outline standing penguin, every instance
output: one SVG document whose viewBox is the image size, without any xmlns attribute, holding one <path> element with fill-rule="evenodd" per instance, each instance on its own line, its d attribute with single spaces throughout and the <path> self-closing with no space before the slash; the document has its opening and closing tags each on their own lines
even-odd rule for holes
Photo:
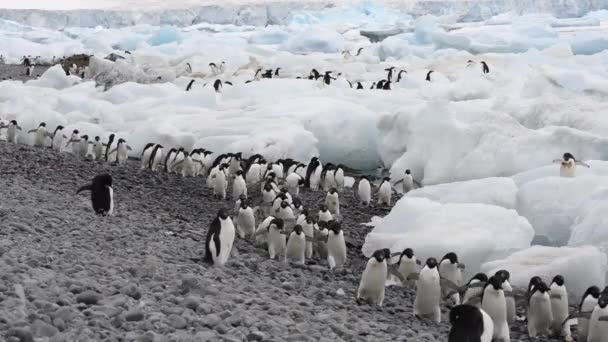
<svg viewBox="0 0 608 342">
<path fill-rule="evenodd" d="M 553 316 L 552 330 L 554 336 L 570 337 L 564 329 L 564 323 L 568 316 L 568 295 L 563 276 L 557 274 L 553 279 L 550 285 L 550 295 L 551 309 Z"/>
<path fill-rule="evenodd" d="M 80 156 L 81 154 L 81 145 L 80 143 L 81 139 L 79 133 L 79 131 L 75 129 L 76 130 L 73 130 L 72 134 L 65 146 L 67 148 L 71 143 L 72 145 L 72 153 L 76 156 Z"/>
<path fill-rule="evenodd" d="M 390 206 L 391 204 L 392 188 L 389 177 L 385 177 L 380 185 L 378 192 L 378 203 L 379 205 L 383 205 Z"/>
<path fill-rule="evenodd" d="M 149 163 L 151 155 L 155 145 L 157 144 L 153 143 L 149 143 L 147 144 L 146 144 L 142 152 L 140 157 L 141 165 L 141 169 L 145 169 L 148 168 Z"/>
<path fill-rule="evenodd" d="M 484 289 L 482 299 L 481 307 L 492 319 L 494 325 L 493 340 L 499 342 L 510 342 L 510 332 L 506 317 L 506 302 L 503 289 L 502 288 L 502 279 L 493 275 L 489 279 Z"/>
<path fill-rule="evenodd" d="M 303 265 L 305 264 L 305 257 L 306 245 L 307 241 L 306 236 L 301 225 L 296 225 L 290 235 L 286 247 L 285 258 L 285 262 L 292 262 Z"/>
<path fill-rule="evenodd" d="M 299 215 L 305 217 L 300 221 L 299 219 L 297 222 L 298 225 L 301 225 L 303 232 L 306 237 L 306 241 L 305 258 L 311 258 L 313 254 L 313 242 L 310 240 L 314 238 L 315 227 L 315 223 L 313 219 L 308 216 L 308 212 L 306 209 L 303 214 Z"/>
<path fill-rule="evenodd" d="M 247 185 L 245 180 L 244 175 L 242 170 L 237 170 L 234 177 L 232 193 L 232 198 L 234 199 L 239 198 L 243 194 L 246 198 L 247 196 Z"/>
<path fill-rule="evenodd" d="M 313 157 L 310 161 L 307 166 L 305 180 L 305 187 L 309 188 L 315 192 L 318 188 L 320 180 L 320 176 L 322 172 L 322 166 L 318 158 L 319 157 Z"/>
<path fill-rule="evenodd" d="M 441 322 L 440 298 L 441 294 L 440 283 L 440 277 L 437 266 L 437 262 L 435 258 L 428 258 L 424 266 L 416 277 L 416 297 L 414 303 L 414 315 L 418 317 L 431 317 L 436 324 Z M 413 275 L 409 275 L 408 280 L 413 278 Z"/>
<path fill-rule="evenodd" d="M 18 124 L 16 120 L 11 120 L 8 125 L 0 127 L 1 128 L 7 128 L 7 142 L 12 143 L 16 143 L 17 131 L 17 130 L 21 131 L 22 130 L 20 126 Z"/>
<path fill-rule="evenodd" d="M 196 164 L 189 153 L 184 151 L 183 153 L 184 157 L 185 158 L 178 163 L 177 163 L 179 167 L 179 173 L 181 173 L 182 177 L 194 177 L 196 173 Z M 202 164 L 203 163 L 199 161 L 199 163 L 201 163 Z"/>
<path fill-rule="evenodd" d="M 153 172 L 156 172 L 161 164 L 162 164 L 163 158 L 163 146 L 159 144 L 157 144 L 153 149 L 153 150 L 151 154 L 148 166 Z"/>
<path fill-rule="evenodd" d="M 327 223 L 333 220 L 334 219 L 332 214 L 331 213 L 328 209 L 327 205 L 323 204 L 320 206 L 320 210 L 318 214 L 318 222 L 323 222 Z"/>
<path fill-rule="evenodd" d="M 417 274 L 417 268 L 421 263 L 416 257 L 412 249 L 410 248 L 406 248 L 399 254 L 398 267 L 398 271 L 402 278 L 404 279 L 402 283 L 406 287 L 411 288 L 415 285 L 415 281 L 407 278 L 412 274 Z"/>
<path fill-rule="evenodd" d="M 78 189 L 77 194 L 83 191 L 87 190 L 91 191 L 91 200 L 93 208 L 96 214 L 101 215 L 112 215 L 114 207 L 113 195 L 112 178 L 109 174 L 102 174 L 94 177 L 91 184 L 88 184 Z"/>
<path fill-rule="evenodd" d="M 220 164 L 216 172 L 212 177 L 213 196 L 217 196 L 223 200 L 227 199 L 226 198 L 227 180 L 227 174 L 226 176 L 227 168 L 227 164 Z"/>
<path fill-rule="evenodd" d="M 53 150 L 57 151 L 61 151 L 64 141 L 68 137 L 63 134 L 63 130 L 64 128 L 62 125 L 58 125 L 55 130 L 52 136 L 52 145 Z"/>
<path fill-rule="evenodd" d="M 284 224 L 283 220 L 279 218 L 275 218 L 268 226 L 268 251 L 270 259 L 274 259 L 276 256 L 285 254 L 286 244 L 286 236 L 283 234 L 284 230 Z"/>
<path fill-rule="evenodd" d="M 481 61 L 482 66 L 482 70 L 483 74 L 488 74 L 490 71 L 488 66 L 486 62 L 485 61 Z"/>
<path fill-rule="evenodd" d="M 462 303 L 472 305 L 477 307 L 481 307 L 481 301 L 486 283 L 488 282 L 488 276 L 484 273 L 478 273 L 472 277 L 466 285 L 466 289 L 462 299 Z"/>
<path fill-rule="evenodd" d="M 429 71 L 428 72 L 426 76 L 426 81 L 431 82 L 432 82 L 432 79 L 431 74 L 435 71 L 431 70 Z"/>
<path fill-rule="evenodd" d="M 101 160 L 101 159 L 103 156 L 103 147 L 106 145 L 102 143 L 100 138 L 99 136 L 95 136 L 94 141 L 95 139 L 93 146 L 93 152 L 94 160 Z"/>
<path fill-rule="evenodd" d="M 533 286 L 530 296 L 528 299 L 528 332 L 530 338 L 535 338 L 539 335 L 551 336 L 551 328 L 553 320 L 552 307 L 550 299 L 549 288 L 544 281 L 540 281 L 538 284 Z"/>
<path fill-rule="evenodd" d="M 462 274 L 461 269 L 463 268 L 463 264 L 459 263 L 456 253 L 450 252 L 445 255 L 441 260 L 438 267 L 439 272 L 441 277 L 448 280 L 458 287 L 462 284 Z M 460 302 L 460 296 L 458 292 L 454 293 L 446 286 L 442 286 L 442 296 L 448 296 L 452 301 L 453 305 L 458 305 Z"/>
<path fill-rule="evenodd" d="M 345 182 L 344 167 L 343 165 L 338 165 L 335 170 L 334 173 L 334 179 L 336 186 L 337 190 L 341 192 L 343 191 Z"/>
<path fill-rule="evenodd" d="M 232 221 L 225 209 L 220 209 L 215 219 L 213 220 L 207 233 L 205 245 L 205 255 L 204 260 L 206 263 L 213 264 L 217 266 L 223 266 L 227 261 L 231 252 L 235 236 L 235 229 Z"/>
<path fill-rule="evenodd" d="M 409 169 L 405 170 L 404 178 L 395 184 L 402 183 L 402 192 L 405 194 L 414 189 L 414 180 Z"/>
<path fill-rule="evenodd" d="M 321 178 L 323 182 L 323 187 L 324 191 L 329 191 L 331 188 L 336 186 L 335 183 L 334 174 L 333 169 L 334 171 L 334 165 L 330 163 L 327 163 L 323 168 L 322 175 L 321 173 Z"/>
<path fill-rule="evenodd" d="M 223 85 L 221 80 L 218 79 L 214 81 L 213 86 L 214 89 L 216 93 L 222 93 Z"/>
<path fill-rule="evenodd" d="M 119 165 L 125 165 L 128 158 L 128 151 L 132 150 L 130 146 L 127 145 L 125 140 L 121 138 L 118 141 L 116 148 L 115 148 L 110 152 L 110 156 L 116 153 L 116 160 L 118 164 Z"/>
<path fill-rule="evenodd" d="M 391 256 L 390 250 L 386 249 L 375 250 L 372 256 L 368 261 L 365 269 L 362 274 L 356 297 L 357 303 L 367 302 L 368 304 L 382 306 L 385 294 L 385 283 L 387 275 L 388 266 L 387 263 Z"/>
<path fill-rule="evenodd" d="M 562 159 L 556 159 L 552 162 L 561 164 L 560 169 L 560 177 L 574 177 L 577 165 L 581 165 L 585 167 L 590 168 L 590 166 L 582 161 L 578 161 L 571 153 L 567 152 L 563 154 Z"/>
<path fill-rule="evenodd" d="M 358 186 L 357 193 L 360 203 L 368 207 L 371 202 L 371 185 L 367 177 L 366 176 L 362 176 L 359 181 Z"/>
<path fill-rule="evenodd" d="M 304 183 L 304 178 L 300 175 L 295 172 L 291 172 L 286 178 L 285 182 L 288 188 L 289 192 L 294 194 L 296 196 L 300 195 L 299 194 L 299 187 L 303 185 Z"/>
<path fill-rule="evenodd" d="M 448 338 L 448 342 L 491 342 L 494 328 L 493 322 L 490 316 L 483 310 L 475 306 L 465 304 L 456 306 L 450 310 L 450 322 L 452 326 Z"/>
<path fill-rule="evenodd" d="M 108 141 L 106 145 L 105 156 L 105 161 L 111 163 L 115 162 L 116 160 L 116 155 L 110 152 L 110 151 L 114 150 L 116 146 L 116 142 L 114 141 L 115 137 L 115 134 L 110 134 L 109 137 Z"/>
<path fill-rule="evenodd" d="M 42 122 L 43 123 L 40 123 L 38 128 L 33 130 L 28 131 L 27 133 L 35 133 L 34 146 L 39 147 L 44 147 L 45 145 L 46 140 L 47 136 L 52 138 L 51 134 L 47 131 L 46 127 L 46 123 Z"/>
<path fill-rule="evenodd" d="M 253 209 L 248 205 L 246 199 L 241 199 L 241 201 L 237 212 L 236 225 L 237 230 L 240 238 L 243 239 L 253 237 L 255 230 L 255 217 Z"/>
<path fill-rule="evenodd" d="M 347 259 L 346 243 L 345 243 L 343 231 L 340 223 L 334 220 L 329 222 L 328 225 L 327 248 L 328 252 L 327 259 L 330 269 L 330 270 L 338 267 L 343 267 Z"/>
<path fill-rule="evenodd" d="M 516 314 L 516 306 L 515 299 L 513 293 L 512 285 L 510 283 L 510 273 L 505 270 L 500 270 L 495 273 L 495 276 L 502 278 L 502 285 L 503 291 L 505 295 L 507 310 L 507 321 L 509 325 L 513 324 L 515 322 Z"/>
<path fill-rule="evenodd" d="M 587 289 L 583 295 L 578 309 L 579 313 L 577 329 L 579 341 L 588 341 L 588 336 L 590 319 L 593 311 L 597 304 L 600 296 L 600 289 L 596 286 L 592 286 Z"/>
<path fill-rule="evenodd" d="M 587 342 L 608 342 L 608 286 L 602 292 L 599 297 L 598 302 L 592 312 L 591 317 L 589 321 L 589 325 Z"/>
<path fill-rule="evenodd" d="M 325 200 L 325 204 L 330 212 L 335 216 L 339 216 L 340 214 L 340 208 L 339 197 L 338 192 L 336 188 L 331 188 L 327 194 Z"/>
</svg>

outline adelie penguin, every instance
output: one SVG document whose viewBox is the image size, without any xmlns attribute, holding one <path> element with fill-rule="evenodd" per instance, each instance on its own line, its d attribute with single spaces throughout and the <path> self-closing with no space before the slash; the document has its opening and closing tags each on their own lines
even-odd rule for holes
<svg viewBox="0 0 608 342">
<path fill-rule="evenodd" d="M 387 77 L 387 81 L 390 82 L 392 81 L 393 73 L 393 72 L 395 68 L 396 67 L 391 67 L 384 69 L 384 70 L 388 72 Z"/>
<path fill-rule="evenodd" d="M 593 310 L 589 321 L 589 325 L 587 342 L 608 342 L 608 286 L 602 292 L 599 297 L 597 304 Z"/>
<path fill-rule="evenodd" d="M 16 120 L 11 120 L 8 125 L 0 126 L 0 128 L 6 128 L 7 130 L 7 142 L 12 143 L 16 143 L 17 131 L 21 131 L 22 130 L 20 126 L 18 124 Z"/>
<path fill-rule="evenodd" d="M 357 85 L 356 89 L 358 90 L 360 90 L 364 89 L 364 88 L 361 82 L 359 81 L 358 80 Z"/>
<path fill-rule="evenodd" d="M 562 159 L 556 159 L 552 161 L 555 163 L 560 163 L 560 177 L 575 177 L 576 165 L 581 165 L 585 167 L 590 168 L 590 166 L 584 162 L 577 160 L 571 153 L 567 152 L 563 154 Z"/>
<path fill-rule="evenodd" d="M 61 125 L 58 125 L 55 130 L 52 136 L 53 136 L 52 141 L 52 149 L 59 152 L 62 149 L 65 139 L 67 139 L 67 136 L 63 134 L 63 129 L 65 128 Z"/>
<path fill-rule="evenodd" d="M 388 262 L 391 257 L 390 249 L 381 249 L 375 251 L 367 263 L 365 270 L 363 271 L 357 293 L 356 299 L 358 304 L 365 302 L 372 305 L 382 306 L 385 295 L 385 282 L 387 278 L 388 270 Z"/>
<path fill-rule="evenodd" d="M 456 306 L 450 310 L 450 318 L 451 328 L 448 339 L 448 342 L 491 342 L 494 328 L 493 322 L 490 316 L 483 310 L 475 306 L 465 304 Z"/>
<path fill-rule="evenodd" d="M 488 281 L 488 276 L 484 273 L 477 273 L 470 279 L 468 283 L 464 286 L 465 290 L 462 300 L 462 304 L 467 304 L 472 305 L 477 307 L 481 307 L 481 301 L 483 293 L 485 286 Z"/>
<path fill-rule="evenodd" d="M 490 71 L 488 66 L 486 62 L 485 61 L 481 61 L 482 66 L 482 70 L 483 74 L 488 74 Z"/>
<path fill-rule="evenodd" d="M 365 206 L 369 206 L 371 202 L 371 185 L 367 177 L 368 176 L 361 176 L 361 177 L 358 184 L 357 193 L 358 198 L 361 204 Z"/>
<path fill-rule="evenodd" d="M 402 285 L 409 288 L 413 288 L 415 284 L 415 280 L 408 280 L 408 277 L 413 274 L 417 274 L 418 265 L 421 265 L 421 263 L 416 257 L 413 250 L 410 248 L 406 248 L 400 253 L 396 253 L 391 256 L 392 257 L 400 256 L 397 265 L 398 265 L 397 270 L 398 274 L 394 274 L 402 281 Z"/>
<path fill-rule="evenodd" d="M 255 232 L 255 219 L 254 210 L 247 204 L 246 198 L 242 197 L 240 201 L 237 212 L 236 222 L 236 226 L 238 234 L 241 239 L 252 238 Z"/>
<path fill-rule="evenodd" d="M 411 274 L 408 276 L 407 280 L 416 280 L 416 295 L 414 303 L 414 316 L 421 318 L 430 318 L 436 323 L 441 323 L 441 317 L 440 302 L 441 292 L 440 277 L 437 266 L 437 262 L 435 258 L 428 258 L 424 266 L 419 273 Z"/>
<path fill-rule="evenodd" d="M 528 300 L 528 332 L 530 338 L 536 338 L 540 335 L 551 336 L 551 329 L 553 318 L 552 307 L 550 297 L 550 289 L 542 279 L 541 281 L 532 286 Z"/>
<path fill-rule="evenodd" d="M 195 81 L 193 78 L 188 84 L 186 88 L 186 91 L 190 91 L 191 90 L 193 85 Z"/>
<path fill-rule="evenodd" d="M 482 297 L 481 307 L 492 319 L 494 326 L 493 341 L 502 342 L 510 342 L 510 333 L 507 318 L 506 302 L 502 285 L 502 279 L 493 275 L 488 280 L 487 284 L 485 286 Z"/>
<path fill-rule="evenodd" d="M 42 122 L 43 123 L 40 123 L 38 128 L 29 131 L 26 133 L 35 133 L 34 144 L 34 146 L 39 147 L 44 147 L 46 144 L 46 138 L 52 138 L 52 135 L 47 131 L 46 127 L 46 123 Z"/>
<path fill-rule="evenodd" d="M 144 148 L 140 156 L 141 165 L 141 169 L 144 169 L 148 167 L 150 159 L 153 149 L 154 148 L 156 144 L 154 143 L 148 143 Z"/>
<path fill-rule="evenodd" d="M 391 205 L 392 187 L 389 177 L 385 177 L 380 185 L 378 192 L 378 205 L 384 205 L 389 206 Z"/>
<path fill-rule="evenodd" d="M 222 266 L 227 262 L 231 252 L 235 236 L 235 229 L 232 221 L 225 209 L 220 209 L 216 217 L 212 222 L 207 233 L 205 244 L 205 251 L 204 262 L 218 266 Z"/>
<path fill-rule="evenodd" d="M 101 140 L 99 136 L 95 136 L 93 146 L 93 152 L 94 160 L 101 160 L 103 157 L 103 149 L 106 145 L 101 142 Z"/>
<path fill-rule="evenodd" d="M 552 330 L 554 336 L 564 337 L 571 340 L 570 332 L 564 327 L 564 323 L 568 317 L 569 306 L 568 305 L 568 294 L 565 282 L 564 277 L 560 275 L 556 275 L 553 279 L 549 287 L 550 289 L 550 296 L 551 308 L 553 315 Z"/>
<path fill-rule="evenodd" d="M 439 272 L 441 277 L 451 282 L 453 287 L 459 287 L 462 283 L 462 269 L 464 269 L 464 264 L 460 263 L 456 254 L 457 253 L 450 252 L 445 255 L 441 260 L 438 267 Z M 446 286 L 442 286 L 442 294 L 443 296 L 451 299 L 454 306 L 460 303 L 460 296 L 458 292 L 454 292 Z"/>
<path fill-rule="evenodd" d="M 405 70 L 400 70 L 397 76 L 397 78 L 396 82 L 398 83 L 403 79 L 402 74 L 407 74 L 407 71 Z"/>
<path fill-rule="evenodd" d="M 93 209 L 97 215 L 112 215 L 114 210 L 113 187 L 112 177 L 108 174 L 102 174 L 97 176 L 93 179 L 91 184 L 88 184 L 78 189 L 77 194 L 86 190 L 91 191 L 91 200 Z"/>
<path fill-rule="evenodd" d="M 328 192 L 325 199 L 325 204 L 331 213 L 335 216 L 339 216 L 340 214 L 340 207 L 339 196 L 338 192 L 336 188 L 331 188 Z"/>
<path fill-rule="evenodd" d="M 502 278 L 502 286 L 505 297 L 507 309 L 507 321 L 509 325 L 513 324 L 515 322 L 516 314 L 516 305 L 512 286 L 510 282 L 510 273 L 505 270 L 500 270 L 495 273 L 496 277 Z"/>
<path fill-rule="evenodd" d="M 328 233 L 326 242 L 327 250 L 327 261 L 329 265 L 330 270 L 336 268 L 343 267 L 346 262 L 347 258 L 347 254 L 346 245 L 342 228 L 340 223 L 334 220 L 328 223 Z"/>
<path fill-rule="evenodd" d="M 126 141 L 124 139 L 120 138 L 118 141 L 116 148 L 115 148 L 110 152 L 110 156 L 116 153 L 116 160 L 118 164 L 119 165 L 125 165 L 128 158 L 128 151 L 131 151 L 132 149 L 131 147 L 127 145 Z"/>
<path fill-rule="evenodd" d="M 111 163 L 116 161 L 116 154 L 110 153 L 110 151 L 111 151 L 115 148 L 116 144 L 114 140 L 115 138 L 115 134 L 110 134 L 109 137 L 108 141 L 106 145 L 105 155 L 104 158 L 106 162 L 110 162 Z"/>
<path fill-rule="evenodd" d="M 285 263 L 292 262 L 297 264 L 304 265 L 305 263 L 307 241 L 307 238 L 303 231 L 303 227 L 300 225 L 295 225 L 292 232 L 290 234 L 287 242 L 285 256 Z"/>
<path fill-rule="evenodd" d="M 223 73 L 225 66 L 225 62 L 221 62 L 221 63 L 219 66 L 219 67 L 214 63 L 209 63 L 209 66 L 212 72 L 212 75 L 215 76 L 219 75 L 219 74 Z"/>
<path fill-rule="evenodd" d="M 426 81 L 431 82 L 432 82 L 432 78 L 431 76 L 434 71 L 432 70 L 428 71 L 428 72 L 426 76 Z"/>
</svg>

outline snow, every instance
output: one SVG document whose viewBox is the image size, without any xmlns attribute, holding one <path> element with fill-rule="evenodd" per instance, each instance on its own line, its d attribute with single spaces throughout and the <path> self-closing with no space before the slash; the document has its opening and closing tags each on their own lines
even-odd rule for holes
<svg viewBox="0 0 608 342">
<path fill-rule="evenodd" d="M 386 218 L 371 223 L 375 227 L 367 236 L 362 251 L 368 258 L 376 249 L 389 248 L 393 252 L 401 251 L 406 248 L 412 248 L 419 259 L 424 260 L 429 257 L 440 258 L 448 252 L 455 252 L 473 274 L 482 263 L 491 259 L 508 255 L 510 252 L 528 247 L 534 235 L 533 229 L 529 222 L 515 211 L 488 204 L 454 203 L 443 204 L 424 198 L 413 198 L 405 197 L 398 201 Z"/>
<path fill-rule="evenodd" d="M 511 275 L 511 285 L 526 288 L 532 276 L 539 276 L 547 282 L 551 281 L 555 275 L 563 275 L 568 292 L 579 298 L 589 286 L 597 286 L 603 288 L 605 284 L 605 277 L 608 265 L 607 256 L 596 248 L 591 246 L 581 247 L 555 247 L 535 246 L 515 253 L 504 259 L 489 262 L 482 265 L 481 271 L 491 274 L 501 269 L 507 269 Z"/>
<path fill-rule="evenodd" d="M 605 253 L 608 253 L 608 231 L 606 228 L 608 225 L 608 221 L 605 214 L 608 207 L 608 188 L 603 188 L 592 192 L 585 201 L 581 204 L 578 216 L 576 218 L 572 229 L 572 233 L 568 242 L 568 246 L 576 246 L 593 245 L 597 247 Z"/>
</svg>

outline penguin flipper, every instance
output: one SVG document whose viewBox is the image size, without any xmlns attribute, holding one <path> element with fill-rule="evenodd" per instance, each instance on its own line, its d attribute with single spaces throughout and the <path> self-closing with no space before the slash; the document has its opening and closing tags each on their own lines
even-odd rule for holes
<svg viewBox="0 0 608 342">
<path fill-rule="evenodd" d="M 445 287 L 455 291 L 457 291 L 461 288 L 458 285 L 451 281 L 445 278 L 441 277 L 440 279 L 440 283 L 442 287 Z"/>
<path fill-rule="evenodd" d="M 562 159 L 556 159 L 552 160 L 552 163 L 561 163 L 562 161 Z"/>
<path fill-rule="evenodd" d="M 416 262 L 417 265 L 422 265 L 422 262 L 421 261 L 417 259 Z"/>
<path fill-rule="evenodd" d="M 128 151 L 132 151 L 132 148 L 131 147 L 127 145 L 126 147 Z"/>
<path fill-rule="evenodd" d="M 409 274 L 406 278 L 408 280 L 419 280 L 419 273 L 413 273 Z"/>
<path fill-rule="evenodd" d="M 576 163 L 585 167 L 590 168 L 590 165 L 584 162 L 580 161 L 576 161 Z"/>
<path fill-rule="evenodd" d="M 507 299 L 507 297 L 511 297 L 514 298 L 514 295 L 512 291 L 504 291 L 504 295 Z"/>
<path fill-rule="evenodd" d="M 394 267 L 388 267 L 388 273 L 398 278 L 401 282 L 405 282 L 407 279 Z"/>
<path fill-rule="evenodd" d="M 86 185 L 85 185 L 78 189 L 76 194 L 80 193 L 80 192 L 88 190 L 89 191 L 93 190 L 92 189 L 92 184 L 88 184 Z"/>
<path fill-rule="evenodd" d="M 401 255 L 401 253 L 399 252 L 395 252 L 397 253 L 392 253 L 391 256 L 391 258 L 393 258 Z"/>
<path fill-rule="evenodd" d="M 466 265 L 463 263 L 458 263 L 458 268 L 462 270 L 465 270 L 466 269 Z"/>
<path fill-rule="evenodd" d="M 16 126 L 17 129 L 21 131 L 23 129 L 19 126 Z"/>
<path fill-rule="evenodd" d="M 219 234 L 214 234 L 212 238 L 214 245 L 215 243 L 216 251 L 216 257 L 219 256 L 220 252 L 221 252 L 220 249 L 221 243 Z"/>
<path fill-rule="evenodd" d="M 28 135 L 30 133 L 32 133 L 36 132 L 36 129 L 31 130 L 27 131 Z"/>
<path fill-rule="evenodd" d="M 422 184 L 417 181 L 413 179 L 413 182 L 418 188 L 422 188 L 423 187 Z"/>
</svg>

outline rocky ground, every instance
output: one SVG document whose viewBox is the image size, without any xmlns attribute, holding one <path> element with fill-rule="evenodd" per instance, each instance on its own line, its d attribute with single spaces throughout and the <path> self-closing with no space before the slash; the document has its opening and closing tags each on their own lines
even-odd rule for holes
<svg viewBox="0 0 608 342">
<path fill-rule="evenodd" d="M 33 76 L 26 76 L 26 67 L 22 65 L 10 64 L 0 64 L 0 81 L 12 79 L 13 80 L 27 81 L 28 80 L 35 79 L 43 74 L 50 66 L 35 66 Z"/>
<path fill-rule="evenodd" d="M 308 266 L 296 267 L 268 259 L 267 251 L 248 241 L 236 240 L 231 258 L 224 268 L 211 267 L 194 262 L 190 258 L 201 258 L 204 248 L 202 239 L 209 224 L 221 207 L 234 208 L 234 201 L 216 201 L 204 186 L 204 178 L 185 178 L 139 169 L 137 162 L 131 161 L 123 168 L 87 161 L 80 161 L 68 154 L 0 142 L 0 341 L 161 341 L 446 341 L 449 329 L 447 308 L 443 307 L 443 323 L 437 324 L 416 319 L 412 313 L 414 292 L 397 287 L 388 287 L 383 308 L 356 305 L 354 297 L 366 259 L 359 253 L 369 227 L 361 225 L 375 215 L 386 215 L 387 208 L 360 208 L 349 191 L 342 195 L 341 201 L 350 259 L 344 270 L 330 272 L 324 261 L 312 260 Z M 97 217 L 92 212 L 88 193 L 74 195 L 77 189 L 101 172 L 109 172 L 114 178 L 116 208 L 114 217 Z M 524 323 L 518 323 L 512 330 L 512 341 L 527 341 Z M 320 193 L 305 192 L 301 196 L 306 204 L 316 206 L 324 196 Z"/>
</svg>

